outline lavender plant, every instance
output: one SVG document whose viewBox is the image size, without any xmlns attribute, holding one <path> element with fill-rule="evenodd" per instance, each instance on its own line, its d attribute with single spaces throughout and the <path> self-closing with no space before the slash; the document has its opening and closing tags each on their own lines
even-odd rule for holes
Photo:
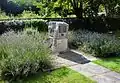
<svg viewBox="0 0 120 83">
<path fill-rule="evenodd" d="M 42 35 L 38 32 L 33 33 L 35 34 L 28 34 L 24 32 L 20 32 L 16 33 L 13 31 L 9 31 L 11 32 L 4 33 L 4 34 L 0 36 L 0 75 L 2 79 L 11 81 L 13 80 L 17 80 L 28 76 L 29 75 L 33 74 L 41 70 L 42 72 L 44 69 L 48 69 L 52 67 L 51 62 L 51 58 L 50 54 L 51 52 L 47 45 L 44 43 L 46 38 L 46 36 L 44 35 Z"/>
<path fill-rule="evenodd" d="M 107 56 L 111 56 L 112 53 L 116 53 L 116 54 L 120 52 L 120 40 L 118 39 L 113 35 L 105 34 L 101 33 L 101 34 L 96 32 L 92 32 L 85 30 L 77 30 L 79 31 L 71 32 L 70 35 L 69 42 L 71 42 L 78 47 L 79 50 L 89 53 L 95 56 L 105 57 Z"/>
</svg>

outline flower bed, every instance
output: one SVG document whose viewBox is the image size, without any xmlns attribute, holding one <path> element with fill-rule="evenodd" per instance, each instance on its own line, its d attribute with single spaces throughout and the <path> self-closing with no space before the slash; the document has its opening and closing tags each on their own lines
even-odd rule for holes
<svg viewBox="0 0 120 83">
<path fill-rule="evenodd" d="M 71 32 L 70 34 L 69 41 L 72 45 L 76 46 L 79 50 L 92 54 L 93 56 L 106 57 L 119 54 L 120 52 L 120 40 L 115 37 L 115 36 L 107 34 L 101 34 L 103 33 L 99 34 L 101 33 L 92 32 L 84 30 L 77 30 L 79 31 Z"/>
<path fill-rule="evenodd" d="M 44 41 L 46 37 L 37 32 L 33 34 L 29 34 L 22 32 L 16 33 L 12 31 L 10 32 L 4 33 L 4 34 L 0 36 L 0 73 L 1 79 L 5 80 L 9 80 L 9 81 L 21 79 L 35 73 L 39 71 L 43 71 L 44 69 L 48 69 L 52 67 L 51 64 L 51 59 L 50 54 L 51 52 L 48 47 L 44 42 Z"/>
</svg>

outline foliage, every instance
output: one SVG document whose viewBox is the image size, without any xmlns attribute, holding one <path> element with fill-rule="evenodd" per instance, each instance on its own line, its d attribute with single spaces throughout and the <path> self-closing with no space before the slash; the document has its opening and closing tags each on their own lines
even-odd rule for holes
<svg viewBox="0 0 120 83">
<path fill-rule="evenodd" d="M 32 5 L 33 0 L 8 0 L 11 1 L 19 5 L 28 5 L 26 6 L 31 5 Z"/>
<path fill-rule="evenodd" d="M 6 32 L 4 31 L 8 31 L 12 29 L 12 30 L 16 31 L 20 31 L 27 27 L 27 28 L 30 27 L 28 28 L 33 28 L 33 27 L 39 31 L 47 31 L 47 25 L 45 21 L 43 20 L 35 19 L 33 20 L 17 20 L 5 21 L 1 21 L 0 24 L 0 28 L 1 26 L 0 30 L 0 34 Z"/>
<path fill-rule="evenodd" d="M 57 12 L 60 16 L 65 17 L 67 17 L 68 14 L 72 12 L 70 5 L 69 0 L 63 0 L 65 1 L 61 0 L 56 0 L 54 3 L 53 10 L 54 10 L 56 14 Z"/>
<path fill-rule="evenodd" d="M 35 20 L 29 20 L 23 21 L 25 24 L 25 26 L 23 27 L 28 28 L 32 28 L 37 29 L 37 31 L 41 32 L 42 31 L 46 32 L 48 28 L 48 25 L 47 25 L 45 20 L 33 19 Z"/>
<path fill-rule="evenodd" d="M 113 16 L 117 13 L 115 12 L 118 12 L 119 10 L 116 11 L 117 5 L 119 8 L 120 4 L 120 0 L 102 0 L 102 2 L 105 6 L 106 11 L 107 15 L 107 16 L 111 17 L 115 17 Z"/>
<path fill-rule="evenodd" d="M 45 0 L 41 1 L 33 1 L 33 5 L 40 9 L 39 13 L 42 17 L 46 17 L 50 16 L 54 13 L 53 8 L 53 1 Z"/>
<path fill-rule="evenodd" d="M 70 38 L 69 42 L 71 42 L 74 46 L 78 47 L 79 50 L 92 54 L 93 56 L 106 57 L 110 56 L 114 56 L 118 53 L 120 52 L 120 40 L 119 40 L 114 36 L 106 34 L 101 34 L 99 33 L 86 31 L 82 30 L 77 30 L 79 31 L 72 32 Z"/>
<path fill-rule="evenodd" d="M 40 16 L 39 15 L 34 13 L 35 12 L 29 11 L 23 11 L 22 14 L 17 15 L 16 18 L 40 18 Z"/>
<path fill-rule="evenodd" d="M 97 5 L 96 8 L 98 11 L 98 7 L 101 5 L 103 5 L 105 9 L 105 11 L 108 17 L 114 17 L 117 13 L 118 12 L 120 11 L 118 9 L 120 5 L 120 0 L 89 0 L 95 2 L 90 4 L 92 5 L 93 7 L 95 3 Z M 94 9 L 95 9 L 95 8 L 94 7 Z"/>
<path fill-rule="evenodd" d="M 104 4 L 103 6 L 102 3 L 99 7 L 98 11 L 101 12 L 105 12 Z"/>
<path fill-rule="evenodd" d="M 51 52 L 47 46 L 48 45 L 44 43 L 46 38 L 46 36 L 41 34 L 37 32 L 33 34 L 27 34 L 23 32 L 16 33 L 12 31 L 5 33 L 1 36 L 0 37 L 0 73 L 1 79 L 6 80 L 12 81 L 14 80 L 23 79 L 23 78 L 35 73 L 39 71 L 44 71 L 42 70 L 47 69 L 51 68 L 51 61 L 50 54 Z"/>
<path fill-rule="evenodd" d="M 11 29 L 16 31 L 21 30 L 23 29 L 24 23 L 21 21 L 16 21 L 12 20 L 10 21 L 1 21 L 0 24 L 0 28 L 1 26 L 0 30 L 0 34 L 4 33 L 5 32 L 10 30 Z"/>
<path fill-rule="evenodd" d="M 60 16 L 67 17 L 68 14 L 74 14 L 78 17 L 76 18 L 82 18 L 83 16 L 82 17 L 83 9 L 83 0 L 56 0 L 56 2 L 54 2 L 54 7 L 53 8 L 55 12 L 59 13 Z"/>
<path fill-rule="evenodd" d="M 101 60 L 92 61 L 95 63 L 105 67 L 113 71 L 120 73 L 120 57 L 118 55 L 117 57 L 103 58 L 99 59 Z M 119 55 L 120 55 L 120 54 L 119 53 Z"/>
<path fill-rule="evenodd" d="M 48 17 L 54 15 L 54 14 L 58 14 L 63 17 L 67 17 L 67 15 L 71 15 L 73 14 L 77 16 L 75 17 L 82 19 L 84 17 L 88 17 L 93 18 L 98 16 L 98 13 L 102 10 L 99 10 L 100 6 L 102 9 L 105 9 L 106 15 L 109 17 L 113 17 L 118 16 L 119 18 L 120 6 L 120 0 L 26 0 L 28 1 L 24 0 L 8 0 L 13 2 L 18 5 L 16 5 L 16 6 L 20 5 L 21 8 L 21 6 L 28 7 L 24 9 L 32 10 L 32 7 L 34 11 L 34 8 L 31 6 L 34 6 L 36 10 L 36 6 L 38 8 L 37 12 L 39 11 L 40 16 L 44 17 Z"/>
<path fill-rule="evenodd" d="M 7 16 L 5 12 L 3 12 L 0 8 L 0 19 L 7 19 L 11 17 Z"/>
<path fill-rule="evenodd" d="M 31 76 L 30 78 L 26 78 L 28 79 L 22 82 L 24 83 L 87 83 L 87 82 L 91 83 L 95 83 L 95 82 L 88 78 L 87 78 L 84 76 L 72 70 L 65 67 L 62 67 L 62 68 L 54 70 L 54 71 L 43 73 L 42 75 L 40 74 L 35 75 L 37 76 Z"/>
<path fill-rule="evenodd" d="M 119 18 L 120 6 L 120 0 L 26 0 L 28 1 L 24 0 L 8 0 L 14 2 L 16 4 L 21 6 L 19 7 L 23 6 L 28 8 L 24 8 L 32 11 L 32 8 L 34 11 L 33 5 L 35 8 L 36 9 L 37 6 L 38 9 L 37 10 L 34 10 L 38 12 L 39 11 L 40 16 L 45 17 L 49 17 L 55 14 L 57 14 L 63 17 L 67 17 L 67 15 L 72 15 L 72 14 L 76 15 L 77 18 L 82 19 L 84 17 L 88 17 L 92 18 L 97 17 L 99 12 L 101 12 L 100 8 L 103 9 L 105 9 L 106 15 L 109 17 L 115 17 L 117 15 Z"/>
</svg>

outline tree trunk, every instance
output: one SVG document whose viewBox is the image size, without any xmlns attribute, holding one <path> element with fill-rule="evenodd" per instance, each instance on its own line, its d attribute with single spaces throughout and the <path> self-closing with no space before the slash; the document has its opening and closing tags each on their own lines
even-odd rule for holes
<svg viewBox="0 0 120 83">
<path fill-rule="evenodd" d="M 74 12 L 77 18 L 82 19 L 83 17 L 83 3 L 84 2 L 80 1 L 80 7 L 74 7 L 73 6 Z"/>
<path fill-rule="evenodd" d="M 109 11 L 109 9 L 107 5 L 105 5 L 105 9 L 106 15 L 108 18 L 110 16 Z"/>
</svg>

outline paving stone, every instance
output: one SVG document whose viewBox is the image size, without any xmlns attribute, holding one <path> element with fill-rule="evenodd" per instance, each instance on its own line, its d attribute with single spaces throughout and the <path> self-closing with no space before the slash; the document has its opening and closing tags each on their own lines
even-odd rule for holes
<svg viewBox="0 0 120 83">
<path fill-rule="evenodd" d="M 70 61 L 80 64 L 84 64 L 89 62 L 91 61 L 87 59 L 83 56 L 74 52 L 70 51 L 63 53 L 58 55 L 58 57 L 60 57 L 69 61 Z"/>
<path fill-rule="evenodd" d="M 87 61 L 90 61 L 88 60 L 83 56 L 72 52 L 66 52 L 68 53 L 61 54 L 57 56 L 57 55 L 53 57 L 55 58 L 54 63 L 56 66 L 57 67 L 66 66 L 72 69 L 73 70 L 74 70 L 86 76 L 91 78 L 96 81 L 98 82 L 96 83 L 120 83 L 120 74 L 109 70 L 109 69 L 103 67 L 98 65 L 91 62 L 88 63 Z"/>
<path fill-rule="evenodd" d="M 90 63 L 86 64 L 82 67 L 85 67 L 83 68 L 90 72 L 95 74 L 96 75 L 105 73 L 110 71 L 110 70 L 103 67 L 95 64 L 93 63 Z"/>
<path fill-rule="evenodd" d="M 95 75 L 95 74 L 90 72 L 83 67 L 83 66 L 79 64 L 80 65 L 77 65 L 69 67 L 70 69 L 71 67 L 71 69 L 83 74 L 88 77 L 91 77 Z"/>
<path fill-rule="evenodd" d="M 62 64 L 64 64 L 64 66 L 71 66 L 79 64 L 78 63 L 68 60 L 58 57 L 55 61 L 55 63 Z"/>
<path fill-rule="evenodd" d="M 82 65 L 82 64 L 69 67 L 70 68 L 88 77 L 91 77 L 92 79 L 97 81 L 97 83 L 120 83 L 120 74 L 119 74 L 115 72 L 110 71 L 110 70 L 100 66 L 93 63 L 89 63 Z"/>
<path fill-rule="evenodd" d="M 71 51 L 83 56 L 89 60 L 91 61 L 95 60 L 99 59 L 95 57 L 90 55 L 86 55 L 83 53 L 72 49 Z"/>
<path fill-rule="evenodd" d="M 106 77 L 110 77 L 115 79 L 119 81 L 119 83 L 120 83 L 120 74 L 112 71 L 105 74 Z"/>
<path fill-rule="evenodd" d="M 96 83 L 116 83 L 116 80 L 110 78 L 102 75 L 100 76 L 96 76 L 92 78 L 98 82 Z"/>
</svg>

